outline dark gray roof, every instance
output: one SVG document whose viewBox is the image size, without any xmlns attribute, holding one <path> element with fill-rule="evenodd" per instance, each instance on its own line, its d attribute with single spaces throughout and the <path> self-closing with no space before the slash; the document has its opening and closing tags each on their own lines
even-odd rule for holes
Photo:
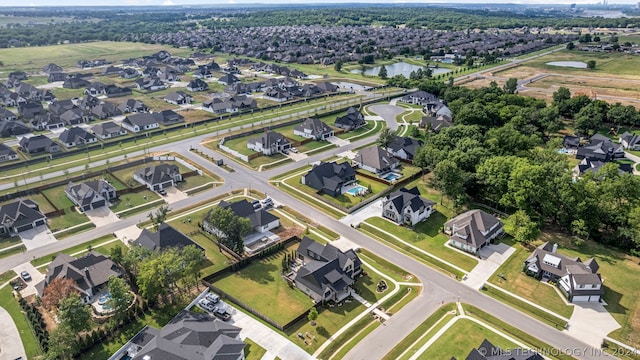
<svg viewBox="0 0 640 360">
<path fill-rule="evenodd" d="M 10 147 L 3 143 L 0 143 L 0 155 L 8 156 L 16 154 L 16 152 Z"/>
<path fill-rule="evenodd" d="M 51 146 L 57 144 L 52 140 L 44 135 L 38 135 L 31 137 L 24 137 L 19 141 L 19 145 L 23 148 L 29 150 L 41 148 L 47 148 Z"/>
<path fill-rule="evenodd" d="M 170 247 L 181 248 L 191 245 L 195 246 L 203 251 L 204 249 L 185 235 L 172 227 L 168 224 L 163 222 L 159 227 L 157 232 L 152 232 L 146 229 L 144 229 L 138 238 L 134 242 L 136 245 L 141 246 L 153 251 L 156 250 L 165 249 Z"/>
<path fill-rule="evenodd" d="M 281 145 L 290 143 L 288 139 L 281 134 L 274 131 L 268 131 L 264 133 L 257 137 L 250 139 L 247 143 L 261 143 L 263 148 L 270 148 L 279 144 Z"/>
<path fill-rule="evenodd" d="M 107 190 L 115 191 L 112 185 L 102 179 L 87 181 L 83 183 L 74 184 L 73 182 L 69 182 L 65 189 L 65 192 L 76 200 L 77 203 L 81 206 L 87 205 L 92 203 L 96 197 L 102 198 L 102 190 L 106 188 Z"/>
<path fill-rule="evenodd" d="M 468 211 L 453 218 L 445 223 L 444 227 L 453 229 L 452 238 L 459 242 L 469 244 L 478 249 L 487 242 L 489 238 L 503 227 L 498 218 L 481 210 L 476 209 Z M 491 230 L 497 224 L 497 226 Z"/>
<path fill-rule="evenodd" d="M 59 136 L 59 140 L 64 143 L 74 143 L 80 140 L 88 141 L 96 137 L 90 133 L 88 133 L 85 129 L 77 127 L 73 127 L 64 130 Z"/>
<path fill-rule="evenodd" d="M 376 169 L 384 169 L 390 167 L 394 164 L 398 164 L 400 162 L 396 159 L 387 151 L 378 146 L 372 146 L 359 150 L 358 153 L 354 158 L 354 162 L 366 165 L 372 167 Z"/>
<path fill-rule="evenodd" d="M 453 122 L 450 117 L 443 115 L 438 116 L 430 116 L 422 117 L 420 125 L 426 128 L 428 123 L 430 125 L 430 129 L 436 132 L 444 128 L 447 128 L 453 126 Z"/>
<path fill-rule="evenodd" d="M 109 121 L 107 122 L 103 122 L 93 126 L 91 129 L 95 134 L 100 135 L 104 135 L 112 133 L 117 133 L 124 130 L 125 129 L 121 126 L 113 122 Z"/>
<path fill-rule="evenodd" d="M 122 122 L 141 127 L 157 123 L 159 123 L 159 119 L 155 117 L 149 113 L 138 113 L 127 116 Z"/>
<path fill-rule="evenodd" d="M 225 74 L 225 75 L 219 78 L 218 81 L 222 82 L 228 85 L 235 83 L 240 81 L 237 77 L 232 74 Z"/>
<path fill-rule="evenodd" d="M 347 111 L 346 115 L 336 118 L 335 124 L 337 125 L 348 126 L 356 128 L 362 126 L 366 124 L 363 114 L 354 107 L 350 107 Z"/>
<path fill-rule="evenodd" d="M 305 184 L 317 190 L 323 190 L 329 193 L 336 193 L 340 191 L 345 181 L 349 181 L 354 179 L 356 174 L 352 167 L 346 162 L 341 163 L 339 164 L 334 161 L 329 163 L 322 162 L 319 164 L 314 166 L 308 173 L 304 175 L 305 180 Z"/>
<path fill-rule="evenodd" d="M 506 351 L 494 345 L 485 338 L 477 349 L 473 349 L 466 358 L 466 360 L 543 360 L 544 358 L 538 353 L 532 350 L 519 348 L 510 349 Z"/>
<path fill-rule="evenodd" d="M 148 356 L 153 360 L 159 359 L 164 360 L 234 360 L 239 358 L 244 351 L 245 343 L 239 339 L 240 328 L 215 319 L 212 315 L 183 310 L 160 330 L 149 327 L 131 341 L 143 346 L 133 359 L 141 360 Z"/>
<path fill-rule="evenodd" d="M 122 274 L 116 264 L 104 255 L 91 251 L 82 257 L 75 259 L 69 255 L 62 253 L 58 254 L 54 260 L 47 266 L 47 272 L 43 281 L 37 285 L 38 290 L 40 295 L 42 295 L 42 290 L 56 278 L 67 278 L 75 281 L 78 287 L 83 290 L 87 290 L 101 285 L 107 283 L 110 276 L 119 276 Z"/>
<path fill-rule="evenodd" d="M 331 132 L 333 130 L 329 126 L 320 120 L 316 118 L 306 118 L 302 123 L 295 126 L 293 129 L 302 132 L 309 129 L 314 136 L 319 136 L 323 134 Z"/>
<path fill-rule="evenodd" d="M 18 200 L 10 203 L 4 204 L 0 206 L 0 222 L 5 225 L 17 227 L 35 222 L 40 219 L 44 219 L 45 217 L 39 210 L 38 205 L 35 201 L 28 200 Z"/>
<path fill-rule="evenodd" d="M 410 207 L 412 211 L 416 211 L 423 207 L 427 207 L 435 205 L 435 202 L 421 197 L 418 188 L 414 187 L 410 189 L 404 187 L 388 195 L 384 200 L 393 202 L 394 206 L 400 214 L 405 207 Z"/>
<path fill-rule="evenodd" d="M 393 135 L 391 141 L 388 146 L 393 152 L 397 152 L 401 150 L 405 151 L 409 159 L 413 159 L 419 148 L 423 145 L 423 141 L 409 137 L 402 137 Z"/>
<path fill-rule="evenodd" d="M 173 174 L 179 174 L 179 169 L 177 165 L 171 164 L 161 164 L 135 169 L 134 174 L 143 179 L 148 183 L 153 185 L 163 183 L 171 180 Z"/>
<path fill-rule="evenodd" d="M 621 135 L 621 139 L 628 143 L 629 148 L 634 146 L 640 142 L 640 135 L 635 134 L 627 132 L 626 132 Z"/>
<path fill-rule="evenodd" d="M 580 144 L 580 137 L 576 136 L 566 135 L 563 138 L 563 147 L 566 148 L 578 148 Z"/>
<path fill-rule="evenodd" d="M 30 130 L 25 124 L 20 121 L 8 121 L 2 120 L 0 123 L 0 133 L 4 136 L 12 136 L 25 134 L 31 132 L 31 128 Z"/>
<path fill-rule="evenodd" d="M 245 199 L 235 202 L 231 202 L 221 201 L 219 206 L 223 208 L 228 208 L 232 210 L 237 216 L 246 218 L 250 220 L 252 227 L 263 226 L 268 224 L 274 221 L 280 219 L 274 215 L 263 209 L 255 211 L 252 204 Z"/>
</svg>

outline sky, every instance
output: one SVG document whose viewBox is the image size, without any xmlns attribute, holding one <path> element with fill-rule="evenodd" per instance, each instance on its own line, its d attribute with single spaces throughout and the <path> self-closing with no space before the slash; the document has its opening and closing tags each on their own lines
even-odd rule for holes
<svg viewBox="0 0 640 360">
<path fill-rule="evenodd" d="M 270 4 L 288 4 L 295 3 L 300 4 L 307 3 L 341 3 L 345 1 L 331 0 L 315 0 L 311 1 L 299 0 L 210 0 L 97 0 L 20 0 L 16 2 L 15 0 L 0 0 L 0 6 L 14 6 L 18 5 L 29 6 L 126 6 L 179 5 L 202 4 L 206 5 L 245 4 L 253 4 L 257 3 Z M 350 0 L 347 2 L 358 3 L 423 3 L 427 2 L 432 3 L 487 3 L 487 0 L 465 0 L 461 1 L 453 0 L 432 0 L 428 1 L 422 0 Z M 595 4 L 601 0 L 559 0 L 555 1 L 551 0 L 491 0 L 490 3 L 544 4 L 555 4 L 553 5 L 574 3 L 581 4 Z M 614 3 L 619 4 L 636 4 L 636 0 L 609 0 L 610 4 Z"/>
</svg>

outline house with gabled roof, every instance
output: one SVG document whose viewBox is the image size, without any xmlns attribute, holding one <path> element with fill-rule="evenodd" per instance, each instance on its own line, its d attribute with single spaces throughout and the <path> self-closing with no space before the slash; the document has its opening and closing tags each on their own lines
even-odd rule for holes
<svg viewBox="0 0 640 360">
<path fill-rule="evenodd" d="M 118 109 L 124 113 L 132 113 L 130 112 L 139 113 L 145 113 L 149 111 L 149 109 L 144 103 L 139 100 L 133 99 L 128 99 L 119 105 L 118 104 Z"/>
<path fill-rule="evenodd" d="M 314 165 L 312 169 L 306 174 L 301 177 L 301 183 L 306 185 L 322 193 L 327 194 L 333 197 L 336 197 L 342 194 L 344 187 L 353 183 L 356 181 L 356 173 L 347 161 L 339 164 L 334 161 L 326 163 L 324 162 Z"/>
<path fill-rule="evenodd" d="M 138 133 L 139 132 L 157 128 L 160 126 L 159 119 L 151 114 L 149 113 L 136 113 L 126 117 L 122 122 L 122 127 L 134 133 Z"/>
<path fill-rule="evenodd" d="M 426 116 L 422 118 L 419 124 L 419 127 L 424 128 L 431 132 L 437 133 L 441 130 L 445 128 L 451 127 L 454 125 L 452 119 L 447 116 L 442 115 L 440 116 Z"/>
<path fill-rule="evenodd" d="M 97 142 L 97 138 L 92 134 L 88 132 L 83 128 L 77 127 L 72 127 L 64 130 L 59 136 L 59 140 L 62 145 L 66 148 L 85 145 L 92 143 Z"/>
<path fill-rule="evenodd" d="M 36 102 L 28 101 L 30 102 L 25 102 L 18 104 L 18 111 L 19 115 L 26 119 L 32 119 L 39 115 L 47 113 L 40 102 Z"/>
<path fill-rule="evenodd" d="M 218 83 L 225 85 L 230 85 L 241 81 L 234 75 L 229 73 L 224 75 L 217 80 Z"/>
<path fill-rule="evenodd" d="M 399 225 L 401 224 L 413 226 L 427 219 L 435 211 L 435 202 L 421 197 L 418 188 L 414 187 L 410 189 L 404 187 L 384 197 L 382 201 L 382 217 L 389 219 Z"/>
<path fill-rule="evenodd" d="M 113 122 L 109 121 L 110 122 L 103 122 L 93 126 L 91 130 L 93 134 L 102 139 L 109 139 L 114 137 L 126 135 L 127 131 L 121 126 Z"/>
<path fill-rule="evenodd" d="M 136 69 L 132 68 L 124 68 L 119 72 L 119 76 L 126 79 L 130 79 L 139 76 L 139 72 Z"/>
<path fill-rule="evenodd" d="M 24 137 L 20 139 L 19 144 L 20 149 L 24 152 L 31 154 L 35 154 L 43 152 L 54 153 L 60 151 L 59 144 L 44 135 L 37 135 L 32 137 Z"/>
<path fill-rule="evenodd" d="M 444 224 L 444 233 L 450 236 L 449 241 L 450 245 L 471 253 L 477 254 L 480 249 L 490 244 L 491 240 L 504 233 L 503 225 L 498 218 L 481 210 L 475 209 L 461 214 L 451 219 Z"/>
<path fill-rule="evenodd" d="M 293 280 L 294 285 L 318 303 L 328 301 L 341 302 L 350 296 L 353 290 L 351 287 L 362 272 L 361 261 L 355 252 L 351 249 L 343 251 L 330 244 L 323 245 L 305 236 L 301 241 L 297 251 L 298 259 L 303 263 L 298 269 Z"/>
<path fill-rule="evenodd" d="M 640 150 L 640 135 L 634 134 L 626 131 L 619 137 L 619 141 L 625 149 L 630 150 Z"/>
<path fill-rule="evenodd" d="M 82 78 L 76 77 L 71 77 L 64 80 L 63 84 L 63 88 L 77 89 L 84 88 L 90 85 L 90 82 Z"/>
<path fill-rule="evenodd" d="M 108 205 L 108 203 L 116 199 L 117 195 L 115 188 L 110 183 L 103 179 L 99 179 L 78 183 L 69 182 L 65 189 L 65 194 L 77 207 L 80 212 L 96 209 Z"/>
<path fill-rule="evenodd" d="M 199 91 L 205 91 L 209 89 L 209 87 L 207 83 L 201 79 L 197 78 L 192 80 L 187 84 L 187 90 L 190 91 L 194 92 Z"/>
<path fill-rule="evenodd" d="M 386 148 L 386 150 L 394 156 L 401 159 L 413 161 L 414 157 L 419 149 L 424 144 L 422 140 L 416 139 L 409 137 L 402 137 L 393 135 L 390 142 Z"/>
<path fill-rule="evenodd" d="M 434 95 L 425 91 L 420 90 L 406 95 L 400 98 L 400 101 L 403 102 L 417 105 L 424 106 L 431 103 L 437 103 L 440 101 L 437 96 Z"/>
<path fill-rule="evenodd" d="M 167 94 L 164 98 L 164 100 L 168 103 L 174 104 L 175 105 L 179 105 L 188 104 L 192 103 L 194 99 L 193 96 L 182 91 L 177 91 Z"/>
<path fill-rule="evenodd" d="M 31 132 L 30 128 L 20 121 L 9 121 L 3 120 L 5 121 L 0 121 L 0 136 L 7 137 L 27 134 Z"/>
<path fill-rule="evenodd" d="M 0 143 L 0 162 L 2 162 L 16 160 L 19 158 L 17 153 L 10 147 L 3 143 Z"/>
<path fill-rule="evenodd" d="M 228 208 L 232 210 L 234 214 L 240 217 L 247 218 L 250 222 L 254 232 L 260 233 L 264 233 L 280 226 L 279 218 L 276 216 L 263 209 L 255 210 L 252 204 L 245 199 L 233 202 L 221 201 L 218 206 L 222 208 Z M 203 227 L 208 228 L 208 231 L 214 233 L 214 230 L 209 223 L 206 227 L 203 223 Z"/>
<path fill-rule="evenodd" d="M 617 167 L 619 176 L 626 173 L 633 174 L 633 168 L 632 164 L 624 163 L 609 162 L 605 162 L 597 160 L 590 158 L 583 158 L 572 170 L 572 174 L 574 178 L 582 176 L 587 173 L 593 173 L 596 177 L 598 173 L 605 165 L 610 163 Z"/>
<path fill-rule="evenodd" d="M 68 110 L 59 115 L 60 119 L 64 121 L 67 125 L 76 125 L 90 121 L 92 115 L 90 111 L 81 109 L 76 107 L 73 108 Z"/>
<path fill-rule="evenodd" d="M 122 276 L 122 272 L 118 266 L 110 259 L 107 256 L 91 251 L 79 258 L 74 258 L 67 254 L 59 253 L 47 267 L 47 271 L 43 281 L 35 285 L 36 291 L 39 297 L 43 296 L 46 288 L 52 281 L 58 278 L 64 278 L 73 280 L 75 284 L 75 289 L 79 291 L 84 301 L 88 303 L 92 301 L 94 296 L 107 286 L 110 276 L 118 277 Z"/>
<path fill-rule="evenodd" d="M 164 222 L 159 226 L 157 231 L 153 232 L 145 228 L 135 241 L 133 241 L 132 245 L 140 246 L 152 251 L 159 251 L 171 248 L 183 249 L 186 246 L 194 246 L 204 252 L 204 248 L 179 231 L 168 224 Z"/>
<path fill-rule="evenodd" d="M 380 176 L 396 169 L 400 163 L 390 152 L 376 145 L 359 150 L 352 163 L 356 166 Z"/>
<path fill-rule="evenodd" d="M 0 107 L 0 121 L 12 121 L 17 120 L 17 115 L 14 113 L 2 107 Z"/>
<path fill-rule="evenodd" d="M 207 313 L 195 313 L 184 309 L 160 329 L 149 326 L 145 327 L 125 345 L 127 352 L 117 353 L 120 359 L 123 355 L 132 360 L 241 360 L 245 360 L 244 349 L 246 345 L 240 337 L 240 328 L 218 320 L 214 316 Z"/>
<path fill-rule="evenodd" d="M 306 138 L 310 138 L 316 140 L 324 140 L 329 137 L 334 136 L 334 130 L 326 124 L 320 120 L 316 118 L 307 118 L 300 124 L 294 126 L 293 130 L 293 134 Z"/>
<path fill-rule="evenodd" d="M 132 91 L 130 88 L 126 87 L 121 87 L 114 84 L 109 84 L 104 87 L 104 94 L 109 98 L 111 98 L 123 96 L 128 96 L 132 95 Z"/>
<path fill-rule="evenodd" d="M 136 169 L 133 174 L 133 178 L 138 182 L 148 187 L 152 191 L 156 191 L 174 186 L 179 182 L 183 181 L 182 175 L 180 173 L 178 166 L 173 164 L 163 164 L 153 165 Z"/>
<path fill-rule="evenodd" d="M 32 229 L 46 224 L 46 216 L 40 211 L 37 203 L 28 199 L 22 200 L 20 199 L 15 201 L 1 205 L 0 206 L 0 235 L 14 235 L 24 231 Z"/>
<path fill-rule="evenodd" d="M 172 110 L 163 110 L 159 112 L 157 112 L 152 114 L 161 124 L 166 126 L 182 122 L 184 122 L 184 117 L 178 113 Z"/>
<path fill-rule="evenodd" d="M 111 103 L 105 102 L 106 103 L 101 103 L 92 107 L 91 112 L 94 117 L 102 120 L 110 117 L 119 116 L 123 114 L 121 110 L 117 107 Z"/>
<path fill-rule="evenodd" d="M 355 130 L 364 126 L 367 124 L 362 113 L 354 107 L 350 107 L 347 111 L 346 115 L 342 116 L 336 118 L 334 125 L 335 127 L 343 129 L 347 131 Z"/>
<path fill-rule="evenodd" d="M 526 273 L 539 279 L 547 279 L 556 282 L 558 287 L 570 302 L 599 302 L 604 293 L 603 282 L 601 277 L 598 272 L 599 266 L 594 257 L 583 262 L 579 257 L 571 257 L 557 253 L 558 245 L 546 242 L 536 248 L 529 258 L 524 261 L 523 269 Z"/>
<path fill-rule="evenodd" d="M 55 73 L 63 72 L 63 68 L 53 63 L 50 63 L 45 66 L 44 66 L 42 70 L 43 72 L 48 74 Z"/>
<path fill-rule="evenodd" d="M 254 138 L 250 139 L 247 143 L 248 148 L 257 152 L 262 152 L 264 155 L 269 156 L 281 152 L 290 148 L 291 144 L 288 139 L 279 133 L 272 131 L 268 131 Z"/>
<path fill-rule="evenodd" d="M 579 159 L 588 158 L 607 162 L 616 158 L 620 158 L 624 157 L 624 149 L 623 145 L 615 143 L 605 136 L 600 134 L 596 134 L 590 138 L 590 144 L 577 148 L 576 158 Z"/>
</svg>

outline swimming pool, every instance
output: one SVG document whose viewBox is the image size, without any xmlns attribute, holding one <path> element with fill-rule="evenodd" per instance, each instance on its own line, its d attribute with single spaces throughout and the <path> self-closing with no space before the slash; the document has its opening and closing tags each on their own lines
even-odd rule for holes
<svg viewBox="0 0 640 360">
<path fill-rule="evenodd" d="M 568 153 L 567 149 L 563 148 L 561 149 L 559 149 L 558 152 L 560 154 L 564 154 Z"/>
<path fill-rule="evenodd" d="M 391 174 L 387 174 L 383 179 L 388 181 L 392 181 L 396 180 L 401 177 L 401 175 L 394 173 L 389 173 Z"/>
<path fill-rule="evenodd" d="M 357 196 L 361 193 L 363 193 L 367 191 L 367 188 L 364 187 L 360 185 L 358 185 L 346 191 L 348 193 L 353 196 Z"/>
</svg>

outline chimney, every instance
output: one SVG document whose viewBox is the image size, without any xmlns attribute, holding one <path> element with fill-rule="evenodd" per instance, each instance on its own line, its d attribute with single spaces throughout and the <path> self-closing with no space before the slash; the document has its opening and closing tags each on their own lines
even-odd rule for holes
<svg viewBox="0 0 640 360">
<path fill-rule="evenodd" d="M 558 245 L 559 244 L 555 243 L 552 248 L 552 253 L 556 253 L 557 251 Z"/>
</svg>

